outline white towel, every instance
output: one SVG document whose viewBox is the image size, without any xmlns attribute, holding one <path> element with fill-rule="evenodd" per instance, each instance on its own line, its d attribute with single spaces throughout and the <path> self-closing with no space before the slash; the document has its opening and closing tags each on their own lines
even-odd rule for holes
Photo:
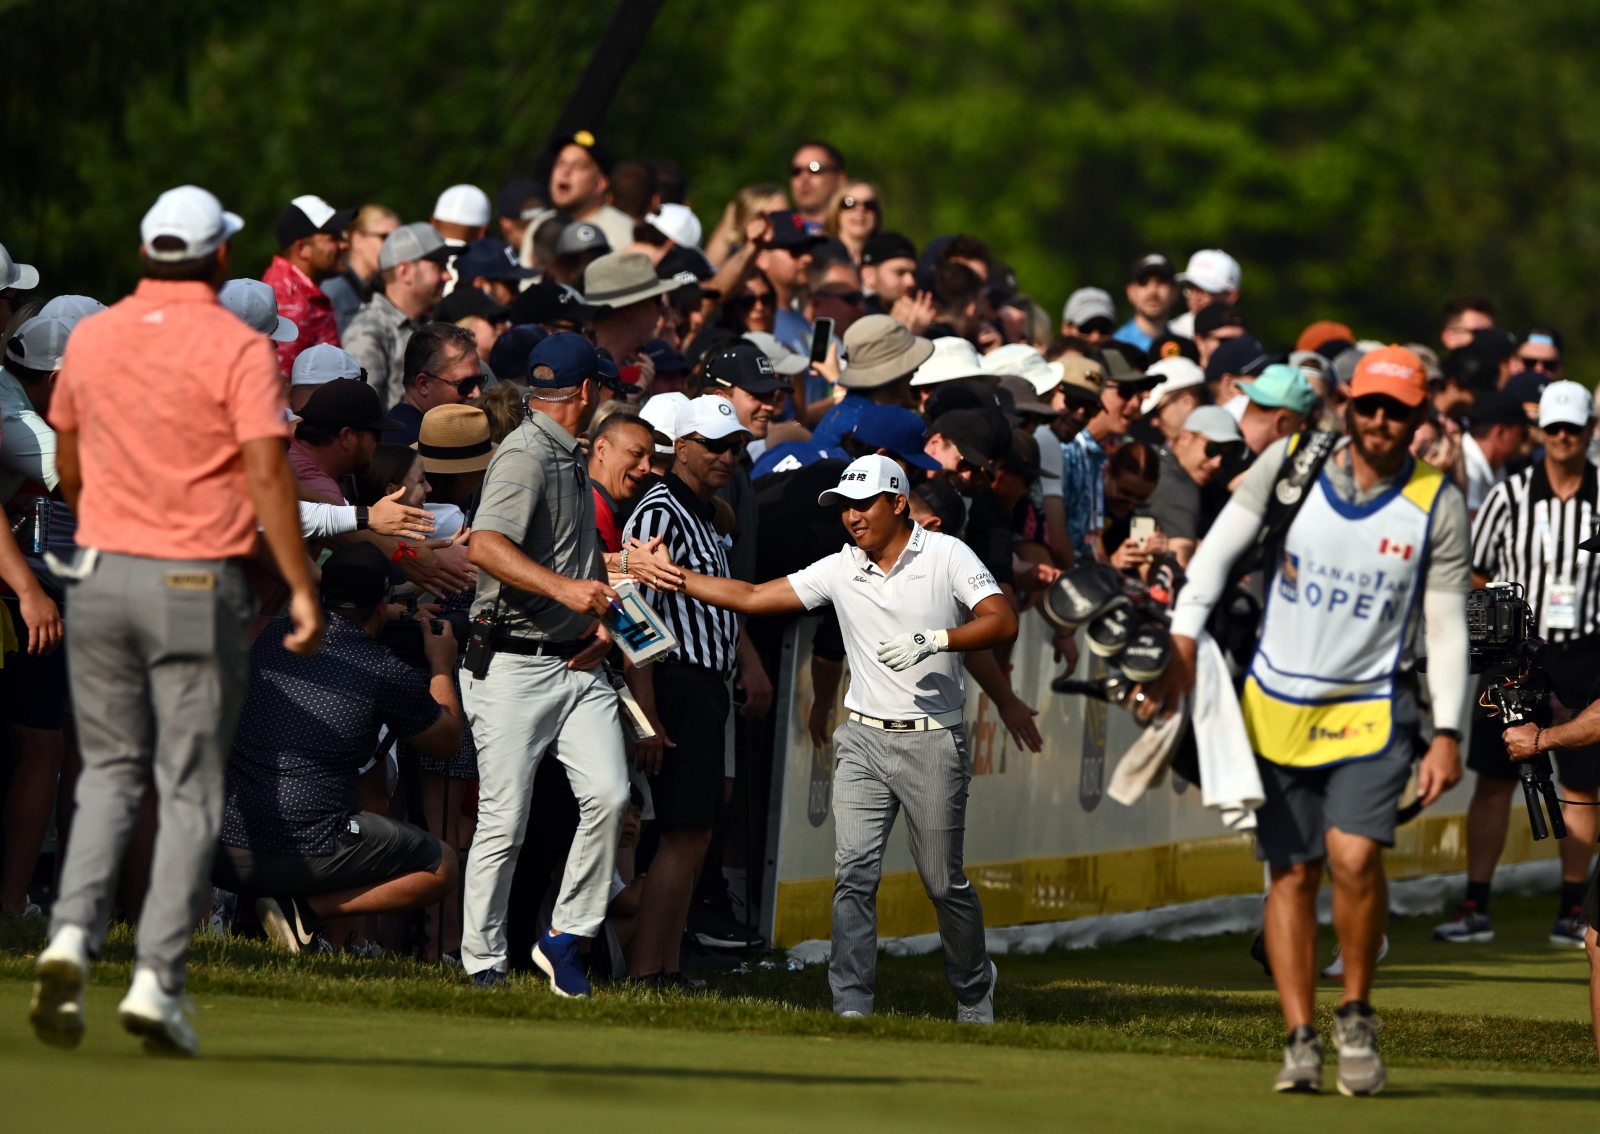
<svg viewBox="0 0 1600 1134">
<path fill-rule="evenodd" d="M 1192 715 L 1198 753 L 1203 805 L 1219 809 L 1223 825 L 1234 832 L 1255 829 L 1255 811 L 1264 801 L 1264 792 L 1231 677 L 1221 650 L 1209 634 L 1202 631 L 1197 641 L 1196 674 Z"/>
<path fill-rule="evenodd" d="M 1159 721 L 1147 728 L 1119 760 L 1107 791 L 1109 798 L 1130 807 L 1147 791 L 1162 785 L 1173 754 L 1188 722 L 1189 699 L 1186 695 L 1182 700 L 1177 711 L 1164 721 Z"/>
</svg>

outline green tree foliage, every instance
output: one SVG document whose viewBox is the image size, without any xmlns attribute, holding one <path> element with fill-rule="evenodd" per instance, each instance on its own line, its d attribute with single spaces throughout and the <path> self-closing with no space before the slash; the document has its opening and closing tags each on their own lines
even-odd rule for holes
<svg viewBox="0 0 1600 1134">
<path fill-rule="evenodd" d="M 1373 338 L 1432 340 L 1442 299 L 1469 290 L 1495 296 L 1508 326 L 1539 318 L 1560 325 L 1583 366 L 1600 339 L 1595 317 L 1600 248 L 1600 10 L 1571 0 L 963 0 L 863 4 L 844 0 L 669 0 L 602 131 L 615 152 L 674 157 L 689 171 L 693 201 L 709 229 L 732 191 L 753 180 L 781 180 L 796 141 L 825 136 L 845 152 L 853 172 L 882 184 L 889 223 L 921 240 L 955 229 L 981 233 L 1048 307 L 1085 283 L 1118 289 L 1130 260 L 1154 249 L 1180 260 L 1199 247 L 1223 246 L 1244 263 L 1244 305 L 1253 329 L 1281 347 L 1312 317 L 1342 317 Z M 240 243 L 240 270 L 259 271 L 272 251 L 271 218 L 291 195 L 315 191 L 340 204 L 376 199 L 423 218 L 438 188 L 462 179 L 493 187 L 527 168 L 611 10 L 548 0 L 280 0 L 275 4 L 34 1 L 0 6 L 8 161 L 0 166 L 1 240 L 45 273 L 47 288 L 116 296 L 131 282 L 136 219 L 161 187 L 191 179 L 212 188 L 251 222 Z"/>
</svg>

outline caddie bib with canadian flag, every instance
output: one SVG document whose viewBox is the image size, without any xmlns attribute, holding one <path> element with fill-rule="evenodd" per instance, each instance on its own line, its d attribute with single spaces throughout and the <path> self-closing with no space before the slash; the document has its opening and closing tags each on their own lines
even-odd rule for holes
<svg viewBox="0 0 1600 1134">
<path fill-rule="evenodd" d="M 1434 507 L 1445 481 L 1441 471 L 1414 459 L 1410 470 L 1401 470 L 1392 489 L 1361 505 L 1340 500 L 1324 470 L 1286 533 L 1280 561 L 1268 595 L 1261 634 L 1240 703 L 1254 750 L 1269 762 L 1292 767 L 1316 767 L 1375 757 L 1385 750 L 1392 738 L 1394 685 L 1412 609 L 1418 597 Z"/>
</svg>

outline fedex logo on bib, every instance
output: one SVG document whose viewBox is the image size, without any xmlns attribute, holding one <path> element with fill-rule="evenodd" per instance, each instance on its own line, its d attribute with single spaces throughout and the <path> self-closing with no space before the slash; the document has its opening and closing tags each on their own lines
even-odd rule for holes
<svg viewBox="0 0 1600 1134">
<path fill-rule="evenodd" d="M 1408 577 L 1395 578 L 1385 571 L 1350 569 L 1284 550 L 1276 591 L 1282 600 L 1302 608 L 1366 620 L 1391 621 L 1403 612 L 1411 583 Z M 1386 553 L 1408 561 L 1413 550 L 1411 545 L 1397 545 L 1385 539 Z"/>
</svg>

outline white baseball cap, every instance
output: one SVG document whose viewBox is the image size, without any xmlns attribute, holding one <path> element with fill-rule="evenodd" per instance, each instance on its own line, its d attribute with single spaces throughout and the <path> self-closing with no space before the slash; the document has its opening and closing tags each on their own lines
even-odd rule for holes
<svg viewBox="0 0 1600 1134">
<path fill-rule="evenodd" d="M 675 440 L 695 433 L 708 440 L 717 440 L 739 432 L 749 432 L 740 421 L 731 400 L 715 395 L 703 395 L 688 402 L 676 415 L 674 436 Z"/>
<path fill-rule="evenodd" d="M 873 454 L 857 458 L 842 472 L 837 486 L 820 494 L 817 503 L 824 506 L 848 500 L 866 500 L 886 492 L 906 495 L 909 491 L 909 482 L 904 469 L 888 456 Z"/>
<path fill-rule="evenodd" d="M 1013 343 L 998 347 L 981 358 L 981 364 L 985 372 L 998 376 L 1013 376 L 1022 378 L 1031 384 L 1036 394 L 1043 396 L 1054 390 L 1060 382 L 1060 377 L 1049 365 L 1038 350 L 1029 344 Z"/>
<path fill-rule="evenodd" d="M 1179 355 L 1161 359 L 1146 368 L 1146 375 L 1160 375 L 1161 381 L 1145 397 L 1141 405 L 1141 415 L 1148 414 L 1158 407 L 1165 396 L 1177 390 L 1205 385 L 1205 372 L 1192 360 Z"/>
<path fill-rule="evenodd" d="M 966 339 L 954 336 L 947 336 L 932 340 L 933 352 L 929 357 L 915 372 L 910 384 L 914 386 L 926 386 L 960 378 L 985 376 L 987 372 L 982 358 L 978 354 L 975 347 Z"/>
<path fill-rule="evenodd" d="M 0 244 L 0 289 L 30 290 L 37 286 L 40 278 L 37 269 L 30 265 L 15 263 L 4 246 Z"/>
<path fill-rule="evenodd" d="M 469 184 L 459 184 L 446 189 L 438 197 L 432 215 L 433 219 L 473 227 L 487 226 L 491 216 L 491 203 L 486 193 L 476 186 Z"/>
<path fill-rule="evenodd" d="M 1565 423 L 1580 426 L 1587 425 L 1593 416 L 1593 403 L 1589 391 L 1578 383 L 1564 380 L 1550 383 L 1545 389 L 1539 400 L 1539 427 L 1543 428 L 1556 423 Z"/>
<path fill-rule="evenodd" d="M 769 332 L 755 331 L 742 335 L 743 339 L 752 343 L 772 362 L 776 374 L 788 377 L 808 371 L 810 364 L 808 355 L 793 351 Z"/>
<path fill-rule="evenodd" d="M 676 419 L 690 405 L 690 399 L 681 392 L 673 391 L 651 396 L 640 409 L 640 416 L 649 423 L 654 431 L 670 439 L 676 438 Z M 656 453 L 671 454 L 675 451 L 671 444 L 662 444 L 658 442 L 655 446 Z"/>
<path fill-rule="evenodd" d="M 245 226 L 245 222 L 236 214 L 224 210 L 219 200 L 207 190 L 193 185 L 184 185 L 162 193 L 141 220 L 140 232 L 144 255 L 153 261 L 170 263 L 196 259 L 212 254 Z M 163 237 L 175 238 L 183 243 L 181 247 L 158 251 L 154 245 L 156 240 Z"/>
<path fill-rule="evenodd" d="M 22 323 L 7 345 L 5 356 L 7 360 L 36 371 L 50 372 L 59 369 L 66 345 L 76 321 L 64 317 L 37 315 Z"/>
<path fill-rule="evenodd" d="M 1196 287 L 1210 294 L 1222 294 L 1240 287 L 1241 269 L 1237 261 L 1221 249 L 1202 249 L 1190 257 L 1185 271 L 1176 275 L 1176 282 Z"/>
<path fill-rule="evenodd" d="M 276 342 L 293 342 L 299 337 L 299 330 L 294 322 L 277 314 L 276 296 L 271 286 L 257 279 L 240 278 L 228 281 L 217 293 L 218 302 L 251 327 Z"/>
<path fill-rule="evenodd" d="M 106 305 L 91 297 L 79 295 L 63 295 L 51 299 L 37 313 L 42 316 L 58 316 L 75 320 L 106 310 Z"/>
<path fill-rule="evenodd" d="M 1243 436 L 1233 415 L 1224 408 L 1213 405 L 1203 405 L 1192 410 L 1185 420 L 1183 427 L 1185 431 L 1201 434 L 1212 441 L 1220 443 L 1238 442 L 1243 440 Z"/>
<path fill-rule="evenodd" d="M 702 225 L 691 209 L 681 204 L 668 203 L 662 205 L 658 212 L 646 215 L 645 222 L 679 245 L 698 248 L 703 234 Z"/>
<path fill-rule="evenodd" d="M 327 343 L 321 343 L 302 351 L 296 358 L 291 373 L 291 386 L 318 386 L 337 379 L 363 379 L 362 367 L 354 357 L 342 349 Z"/>
</svg>

